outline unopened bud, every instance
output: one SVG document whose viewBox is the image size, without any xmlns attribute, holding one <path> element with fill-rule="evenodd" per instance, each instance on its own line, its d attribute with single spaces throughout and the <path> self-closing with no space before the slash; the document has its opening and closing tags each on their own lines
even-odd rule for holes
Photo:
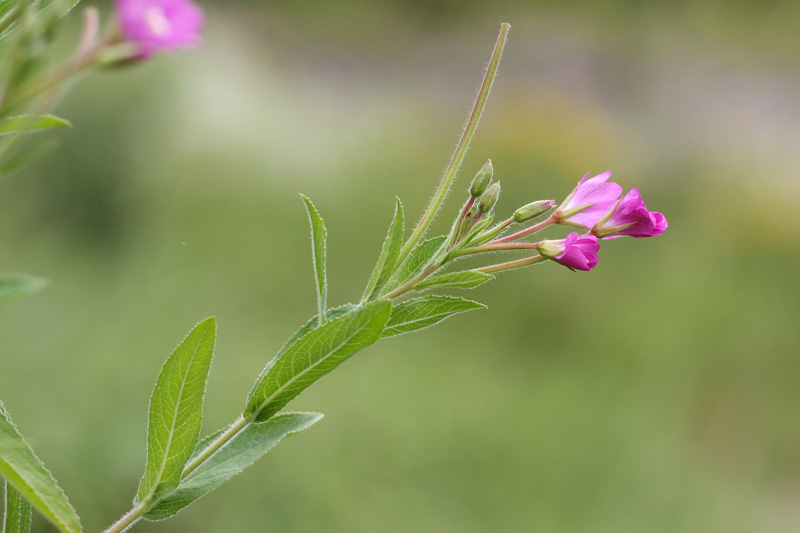
<svg viewBox="0 0 800 533">
<path fill-rule="evenodd" d="M 554 208 L 556 205 L 555 201 L 551 200 L 543 200 L 530 203 L 518 209 L 514 214 L 514 222 L 521 223 L 537 217 Z"/>
<path fill-rule="evenodd" d="M 470 194 L 474 197 L 478 197 L 484 194 L 491 183 L 493 175 L 493 169 L 490 158 L 483 166 L 476 175 L 473 180 L 470 189 Z"/>
<path fill-rule="evenodd" d="M 478 206 L 479 210 L 483 213 L 488 213 L 494 206 L 498 200 L 501 188 L 500 183 L 496 182 L 488 187 L 484 193 L 480 198 Z"/>
<path fill-rule="evenodd" d="M 564 252 L 565 248 L 563 240 L 556 241 L 554 240 L 546 240 L 539 243 L 538 248 L 539 253 L 543 256 L 549 258 L 553 258 Z"/>
</svg>

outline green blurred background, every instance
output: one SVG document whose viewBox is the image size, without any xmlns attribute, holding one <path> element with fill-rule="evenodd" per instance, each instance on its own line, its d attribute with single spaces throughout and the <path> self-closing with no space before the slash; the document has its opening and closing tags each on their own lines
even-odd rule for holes
<svg viewBox="0 0 800 533">
<path fill-rule="evenodd" d="M 255 377 L 285 339 L 315 311 L 307 222 L 298 191 L 312 197 L 328 223 L 331 304 L 357 300 L 370 272 L 398 194 L 412 220 L 420 215 L 456 142 L 501 22 L 513 24 L 509 44 L 486 113 L 447 208 L 453 214 L 472 175 L 489 156 L 503 185 L 501 215 L 531 200 L 564 197 L 583 173 L 610 171 L 624 188 L 639 187 L 649 207 L 666 213 L 671 227 L 660 239 L 622 239 L 604 244 L 597 269 L 586 275 L 549 264 L 506 274 L 468 294 L 490 306 L 413 335 L 382 340 L 304 394 L 290 408 L 324 411 L 323 423 L 281 445 L 248 471 L 168 522 L 137 526 L 145 531 L 414 532 L 558 531 L 562 532 L 800 532 L 800 283 L 799 209 L 800 190 L 800 3 L 739 1 L 667 2 L 391 1 L 219 2 L 206 1 L 208 25 L 202 49 L 83 79 L 55 110 L 75 123 L 56 152 L 0 184 L 0 269 L 46 276 L 54 282 L 44 293 L 0 309 L 0 395 L 22 430 L 69 494 L 88 531 L 98 531 L 128 509 L 144 464 L 147 402 L 161 362 L 196 321 L 213 314 L 220 324 L 216 357 L 208 389 L 204 431 L 212 431 L 235 418 Z"/>
</svg>

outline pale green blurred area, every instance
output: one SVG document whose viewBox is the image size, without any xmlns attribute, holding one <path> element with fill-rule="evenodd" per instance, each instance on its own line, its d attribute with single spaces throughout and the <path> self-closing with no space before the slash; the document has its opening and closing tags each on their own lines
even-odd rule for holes
<svg viewBox="0 0 800 533">
<path fill-rule="evenodd" d="M 527 2 L 388 2 L 209 2 L 206 41 L 202 49 L 83 79 L 55 110 L 74 122 L 58 151 L 0 184 L 0 270 L 41 274 L 54 282 L 45 292 L 0 309 L 0 396 L 17 423 L 70 496 L 88 531 L 99 531 L 128 509 L 144 465 L 147 401 L 161 363 L 194 324 L 210 314 L 218 318 L 218 345 L 207 394 L 206 433 L 235 419 L 255 378 L 283 341 L 315 311 L 307 222 L 298 191 L 312 197 L 328 225 L 330 300 L 333 306 L 360 298 L 398 194 L 412 223 L 420 215 L 455 145 L 501 22 L 512 23 L 509 45 L 480 129 L 438 227 L 442 231 L 463 199 L 469 179 L 489 156 L 503 185 L 501 216 L 534 199 L 562 199 L 583 174 L 612 170 L 620 185 L 640 188 L 649 208 L 666 213 L 671 227 L 661 238 L 605 242 L 593 272 L 576 274 L 553 263 L 499 275 L 498 280 L 465 294 L 489 305 L 489 309 L 453 318 L 436 328 L 379 342 L 310 389 L 289 407 L 327 413 L 320 424 L 282 444 L 248 471 L 166 523 L 143 524 L 134 531 L 251 532 L 466 532 L 509 531 L 609 532 L 788 532 L 800 530 L 800 282 L 800 210 L 800 5 L 796 2 Z"/>
</svg>

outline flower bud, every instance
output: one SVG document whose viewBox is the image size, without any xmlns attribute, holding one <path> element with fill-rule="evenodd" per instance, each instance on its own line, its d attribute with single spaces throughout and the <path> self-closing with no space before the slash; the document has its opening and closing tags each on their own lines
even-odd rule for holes
<svg viewBox="0 0 800 533">
<path fill-rule="evenodd" d="M 501 188 L 499 181 L 489 186 L 479 200 L 478 208 L 483 213 L 488 213 L 494 206 L 498 200 Z"/>
<path fill-rule="evenodd" d="M 493 175 L 493 169 L 490 158 L 483 166 L 476 175 L 473 180 L 470 189 L 471 196 L 478 197 L 482 195 L 487 189 L 491 183 Z"/>
<path fill-rule="evenodd" d="M 521 223 L 537 217 L 557 206 L 554 200 L 543 200 L 530 203 L 518 209 L 514 214 L 514 222 Z"/>
</svg>

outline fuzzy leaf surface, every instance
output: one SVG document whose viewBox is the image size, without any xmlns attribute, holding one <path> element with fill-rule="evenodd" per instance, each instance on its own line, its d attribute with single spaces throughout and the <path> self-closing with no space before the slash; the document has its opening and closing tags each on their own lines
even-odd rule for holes
<svg viewBox="0 0 800 533">
<path fill-rule="evenodd" d="M 169 492 L 179 484 L 183 469 L 196 446 L 202 421 L 203 400 L 214 348 L 216 323 L 212 317 L 197 324 L 166 361 L 158 377 L 150 402 L 148 429 L 148 441 L 147 464 L 137 494 L 138 501 L 155 501 L 161 496 Z"/>
<path fill-rule="evenodd" d="M 23 115 L 6 118 L 0 121 L 0 136 L 18 132 L 25 132 L 27 133 L 62 127 L 72 127 L 72 125 L 68 120 L 49 114 L 36 116 L 34 115 Z"/>
<path fill-rule="evenodd" d="M 32 294 L 39 291 L 47 285 L 48 281 L 42 278 L 20 274 L 0 274 L 0 306 L 14 299 Z"/>
<path fill-rule="evenodd" d="M 330 321 L 323 325 L 311 330 L 296 340 L 282 355 L 271 362 L 271 366 L 250 392 L 243 416 L 247 418 L 258 413 L 257 420 L 262 421 L 268 419 L 309 386 L 338 366 L 355 353 L 377 341 L 381 335 L 391 310 L 391 302 L 387 300 L 379 300 L 360 307 L 356 310 Z"/>
<path fill-rule="evenodd" d="M 424 279 L 415 286 L 416 290 L 434 288 L 451 288 L 468 289 L 476 287 L 495 278 L 491 274 L 475 271 L 462 271 L 449 273 Z"/>
<path fill-rule="evenodd" d="M 414 298 L 395 304 L 382 336 L 387 337 L 419 330 L 436 324 L 453 315 L 475 309 L 487 307 L 480 303 L 456 297 L 446 296 L 432 296 Z"/>
<path fill-rule="evenodd" d="M 326 243 L 327 231 L 321 216 L 308 197 L 301 195 L 305 203 L 307 209 L 311 227 L 312 245 L 312 251 L 316 280 L 318 303 L 318 315 L 321 322 L 325 322 L 325 312 L 327 305 L 326 251 Z"/>
<path fill-rule="evenodd" d="M 446 240 L 446 236 L 441 236 L 423 242 L 416 247 L 411 252 L 401 264 L 390 278 L 381 292 L 381 295 L 385 295 L 405 284 L 419 274 L 430 265 Z"/>
<path fill-rule="evenodd" d="M 13 488 L 44 516 L 65 533 L 81 533 L 82 529 L 78 516 L 65 495 L 52 476 L 26 442 L 14 424 L 1 401 L 0 403 L 0 473 Z"/>
<path fill-rule="evenodd" d="M 5 512 L 3 533 L 30 533 L 32 514 L 30 504 L 7 481 L 5 484 Z"/>
<path fill-rule="evenodd" d="M 160 520 L 169 518 L 188 505 L 221 485 L 247 468 L 276 445 L 285 437 L 306 429 L 321 419 L 324 415 L 317 413 L 281 413 L 265 422 L 251 423 L 231 440 L 185 477 L 174 492 L 168 495 L 145 514 L 145 518 L 152 520 Z"/>
<path fill-rule="evenodd" d="M 396 267 L 402 245 L 404 233 L 404 216 L 402 203 L 397 198 L 396 210 L 385 239 L 379 259 L 369 281 L 368 285 L 363 296 L 362 301 L 367 302 L 371 300 L 373 295 L 379 292 L 390 278 Z"/>
</svg>

